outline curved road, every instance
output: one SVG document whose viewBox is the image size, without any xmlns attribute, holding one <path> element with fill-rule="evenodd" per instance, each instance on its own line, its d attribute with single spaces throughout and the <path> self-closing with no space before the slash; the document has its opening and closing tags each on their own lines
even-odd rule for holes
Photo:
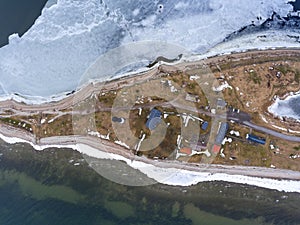
<svg viewBox="0 0 300 225">
<path fill-rule="evenodd" d="M 171 105 L 181 108 L 195 112 L 200 113 L 206 114 L 206 115 L 234 121 L 238 123 L 242 124 L 246 126 L 273 136 L 276 137 L 289 141 L 296 142 L 300 142 L 300 136 L 297 136 L 285 134 L 278 132 L 268 128 L 257 125 L 251 122 L 250 123 L 251 118 L 250 115 L 244 112 L 235 113 L 219 114 L 215 114 L 202 110 L 198 110 L 200 109 L 195 110 L 194 108 L 180 105 L 175 102 Z"/>
</svg>

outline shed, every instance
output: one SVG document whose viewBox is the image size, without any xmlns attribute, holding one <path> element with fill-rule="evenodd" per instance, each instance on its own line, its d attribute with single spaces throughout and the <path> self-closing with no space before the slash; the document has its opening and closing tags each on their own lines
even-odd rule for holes
<svg viewBox="0 0 300 225">
<path fill-rule="evenodd" d="M 146 127 L 151 130 L 154 130 L 161 122 L 161 118 L 162 114 L 159 110 L 155 109 L 152 109 L 149 116 L 147 121 L 146 123 Z"/>
<path fill-rule="evenodd" d="M 213 147 L 213 153 L 218 154 L 219 153 L 221 149 L 221 145 L 219 145 L 215 144 Z"/>
<path fill-rule="evenodd" d="M 188 101 L 195 102 L 199 102 L 199 96 L 190 94 L 187 93 L 186 96 L 185 100 L 186 99 Z"/>
<path fill-rule="evenodd" d="M 188 155 L 191 155 L 192 153 L 192 149 L 187 147 L 184 147 L 180 149 L 179 152 L 180 153 Z"/>
<path fill-rule="evenodd" d="M 202 131 L 203 130 L 207 130 L 208 126 L 209 125 L 207 121 L 204 121 L 201 126 Z"/>
<path fill-rule="evenodd" d="M 266 144 L 266 139 L 264 138 L 249 134 L 247 134 L 246 137 L 246 139 L 255 143 L 261 144 L 264 145 Z"/>
<path fill-rule="evenodd" d="M 116 116 L 112 117 L 112 120 L 113 122 L 124 123 L 125 119 L 124 118 L 114 117 Z"/>
<path fill-rule="evenodd" d="M 221 144 L 224 139 L 227 132 L 229 128 L 229 127 L 228 123 L 224 122 L 222 122 L 218 131 L 218 133 L 216 137 L 215 142 L 216 144 L 221 145 Z"/>
</svg>

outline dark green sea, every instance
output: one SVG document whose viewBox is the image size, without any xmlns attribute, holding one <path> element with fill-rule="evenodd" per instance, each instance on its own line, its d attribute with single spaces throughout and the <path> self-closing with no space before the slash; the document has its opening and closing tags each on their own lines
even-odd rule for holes
<svg viewBox="0 0 300 225">
<path fill-rule="evenodd" d="M 32 25 L 41 12 L 41 10 L 44 6 L 48 0 L 0 0 L 0 47 L 8 43 L 8 36 L 14 33 L 18 33 L 19 35 L 23 35 Z"/>
<path fill-rule="evenodd" d="M 62 225 L 71 224 L 98 224 L 103 225 L 110 224 L 177 225 L 221 225 L 296 224 L 300 224 L 300 194 L 281 192 L 243 185 L 221 182 L 209 182 L 190 187 L 177 187 L 158 184 L 142 187 L 130 187 L 117 184 L 102 177 L 87 165 L 81 154 L 69 149 L 47 149 L 43 151 L 35 151 L 29 144 L 17 144 L 11 145 L 0 141 L 0 224 L 10 225 L 23 224 L 33 225 L 48 224 Z M 81 165 L 75 166 L 75 162 Z"/>
</svg>

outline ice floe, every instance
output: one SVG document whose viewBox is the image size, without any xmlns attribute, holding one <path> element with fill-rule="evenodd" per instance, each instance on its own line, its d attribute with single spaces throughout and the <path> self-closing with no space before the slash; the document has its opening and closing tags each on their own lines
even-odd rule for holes
<svg viewBox="0 0 300 225">
<path fill-rule="evenodd" d="M 187 0 L 163 1 L 165 2 L 143 0 L 131 1 L 119 1 L 109 0 L 105 1 L 93 0 L 82 1 L 78 0 L 58 0 L 57 2 L 52 1 L 43 9 L 42 14 L 35 22 L 33 26 L 20 38 L 16 33 L 10 36 L 8 45 L 0 48 L 0 94 L 6 98 L 13 98 L 19 101 L 32 102 L 43 102 L 64 97 L 66 92 L 76 89 L 81 76 L 98 57 L 109 50 L 123 44 L 146 40 L 159 41 L 175 44 L 195 53 L 203 53 L 222 41 L 227 36 L 233 32 L 249 24 L 259 24 L 271 16 L 275 10 L 279 15 L 285 16 L 292 10 L 292 6 L 285 0 L 262 1 L 258 0 L 246 0 L 242 3 L 238 0 L 226 0 L 222 1 L 212 0 L 203 1 Z M 286 37 L 286 33 L 279 34 L 275 32 L 268 38 L 260 41 L 256 35 L 243 38 L 237 41 L 229 42 L 215 48 L 207 55 L 225 54 L 229 52 L 255 48 L 299 46 L 297 42 L 284 42 L 281 38 Z M 101 77 L 99 79 L 107 79 L 107 77 Z"/>
</svg>

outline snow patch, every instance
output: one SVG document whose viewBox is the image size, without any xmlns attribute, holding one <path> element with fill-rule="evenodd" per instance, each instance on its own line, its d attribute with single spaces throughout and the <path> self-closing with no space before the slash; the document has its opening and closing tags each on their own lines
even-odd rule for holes
<svg viewBox="0 0 300 225">
<path fill-rule="evenodd" d="M 213 91 L 220 92 L 227 88 L 228 88 L 232 89 L 232 85 L 231 87 L 227 82 L 226 80 L 225 82 L 224 82 L 218 87 L 213 87 Z"/>
<path fill-rule="evenodd" d="M 228 141 L 228 143 L 232 143 L 233 139 L 232 141 L 232 138 L 226 138 L 226 136 L 222 142 L 222 145 L 225 145 Z"/>
<path fill-rule="evenodd" d="M 232 135 L 234 135 L 239 137 L 240 136 L 240 132 L 238 131 L 231 130 L 230 133 Z"/>
<path fill-rule="evenodd" d="M 114 143 L 124 147 L 128 149 L 130 149 L 130 148 L 126 143 L 119 141 L 115 141 Z"/>
</svg>

